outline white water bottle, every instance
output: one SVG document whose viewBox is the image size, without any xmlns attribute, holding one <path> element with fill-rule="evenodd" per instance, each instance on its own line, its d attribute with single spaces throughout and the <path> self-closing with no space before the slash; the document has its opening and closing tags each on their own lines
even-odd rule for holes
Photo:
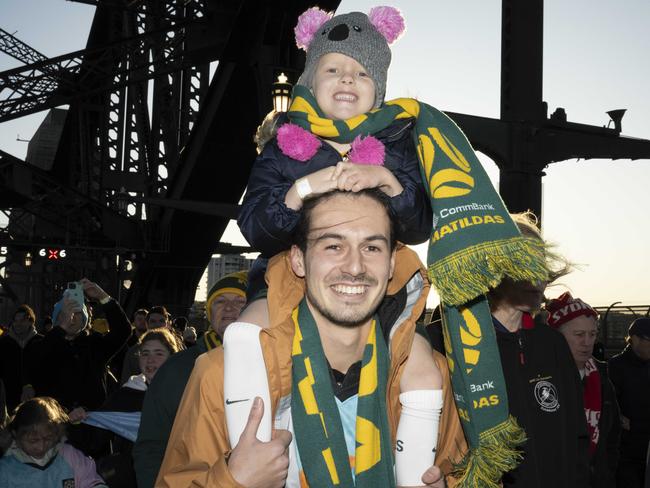
<svg viewBox="0 0 650 488">
<path fill-rule="evenodd" d="M 399 398 L 402 408 L 400 419 L 398 424 L 395 454 L 395 468 L 397 485 L 405 487 L 424 485 L 420 477 L 434 464 L 440 418 L 443 402 L 442 390 L 414 390 L 400 394 Z"/>
<path fill-rule="evenodd" d="M 223 345 L 224 349 L 224 397 L 226 422 L 231 448 L 235 447 L 247 423 L 254 398 L 258 396 L 264 401 L 264 413 L 256 437 L 261 441 L 267 442 L 271 440 L 272 428 L 272 417 L 270 396 L 267 372 L 261 347 L 259 335 L 262 329 L 254 324 L 242 322 L 234 322 L 225 329 Z"/>
</svg>

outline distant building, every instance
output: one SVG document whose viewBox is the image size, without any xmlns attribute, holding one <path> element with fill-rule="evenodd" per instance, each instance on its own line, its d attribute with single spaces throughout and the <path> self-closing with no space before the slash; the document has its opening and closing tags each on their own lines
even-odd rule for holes
<svg viewBox="0 0 650 488">
<path fill-rule="evenodd" d="M 218 257 L 212 257 L 208 265 L 207 288 L 209 291 L 216 281 L 224 275 L 243 270 L 249 270 L 254 259 L 248 259 L 240 255 L 221 255 Z"/>
</svg>

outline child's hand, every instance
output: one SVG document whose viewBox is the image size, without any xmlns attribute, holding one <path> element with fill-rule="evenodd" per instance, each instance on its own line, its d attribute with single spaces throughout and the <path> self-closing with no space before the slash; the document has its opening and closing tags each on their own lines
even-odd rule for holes
<svg viewBox="0 0 650 488">
<path fill-rule="evenodd" d="M 78 407 L 74 409 L 68 415 L 71 423 L 78 423 L 84 420 L 88 417 L 88 415 L 86 411 L 83 407 Z"/>
<path fill-rule="evenodd" d="M 403 191 L 403 187 L 391 172 L 383 166 L 364 165 L 346 162 L 339 162 L 336 167 L 333 177 L 336 181 L 336 186 L 339 190 L 357 192 L 363 189 L 370 188 L 378 188 L 391 197 L 398 195 Z"/>
<path fill-rule="evenodd" d="M 336 182 L 333 176 L 336 167 L 326 167 L 312 173 L 300 179 L 303 180 L 307 180 L 309 185 L 310 190 L 309 197 L 317 196 L 324 193 L 328 192 L 337 188 Z M 303 201 L 296 188 L 298 182 L 294 182 L 285 197 L 285 204 L 290 208 L 297 211 L 301 209 Z"/>
<path fill-rule="evenodd" d="M 312 173 L 307 176 L 314 196 L 316 196 L 328 192 L 337 188 L 334 175 L 336 167 L 330 166 L 319 170 Z"/>
</svg>

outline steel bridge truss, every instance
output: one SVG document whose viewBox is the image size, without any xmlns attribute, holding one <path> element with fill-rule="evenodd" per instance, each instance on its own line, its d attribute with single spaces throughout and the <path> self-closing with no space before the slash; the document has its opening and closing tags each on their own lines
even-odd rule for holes
<svg viewBox="0 0 650 488">
<path fill-rule="evenodd" d="M 155 224 L 162 208 L 145 203 L 147 198 L 164 198 L 179 166 L 182 154 L 204 102 L 210 83 L 210 63 L 217 58 L 228 33 L 216 34 L 212 31 L 207 41 L 204 33 L 213 27 L 206 18 L 214 19 L 217 8 L 220 21 L 228 23 L 239 9 L 238 1 L 222 7 L 211 0 L 112 0 L 93 2 L 97 7 L 86 49 L 50 59 L 4 30 L 0 30 L 0 50 L 23 62 L 24 66 L 0 73 L 0 123 L 62 105 L 70 105 L 51 171 L 43 171 L 4 152 L 0 153 L 0 208 L 11 211 L 10 222 L 0 235 L 3 244 L 20 251 L 14 256 L 8 255 L 7 262 L 18 262 L 24 246 L 39 242 L 101 252 L 112 249 L 116 255 L 130 249 L 156 253 L 166 252 L 168 245 L 166 230 Z"/>
<path fill-rule="evenodd" d="M 20 41 L 5 31 L 0 31 L 0 50 L 30 64 L 0 74 L 0 122 L 69 103 L 71 111 L 75 110 L 78 122 L 80 149 L 74 174 L 70 179 L 79 191 L 133 218 L 141 220 L 147 218 L 145 206 L 134 201 L 125 205 L 114 198 L 118 192 L 136 197 L 165 195 L 168 180 L 173 177 L 181 150 L 188 138 L 209 86 L 209 63 L 196 64 L 188 54 L 187 32 L 204 17 L 205 1 L 166 0 L 140 2 L 137 9 L 117 8 L 103 8 L 97 13 L 93 30 L 97 30 L 101 21 L 110 43 L 50 59 Z M 90 45 L 99 42 L 91 33 Z"/>
</svg>

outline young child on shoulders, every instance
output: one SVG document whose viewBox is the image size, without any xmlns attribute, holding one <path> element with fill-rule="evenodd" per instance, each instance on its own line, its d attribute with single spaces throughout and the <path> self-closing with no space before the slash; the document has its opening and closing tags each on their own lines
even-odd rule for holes
<svg viewBox="0 0 650 488">
<path fill-rule="evenodd" d="M 7 427 L 12 437 L 12 443 L 6 453 L 0 460 L 0 486 L 18 488 L 51 487 L 90 488 L 108 488 L 103 479 L 97 474 L 94 461 L 75 448 L 65 442 L 65 428 L 70 420 L 57 401 L 49 397 L 36 397 L 19 405 Z"/>
<path fill-rule="evenodd" d="M 269 322 L 264 277 L 268 258 L 289 248 L 292 234 L 305 199 L 336 189 L 356 192 L 366 188 L 377 187 L 390 196 L 391 206 L 398 222 L 397 239 L 406 244 L 419 244 L 429 239 L 432 222 L 432 212 L 420 172 L 420 167 L 412 134 L 414 119 L 377 117 L 371 123 L 369 115 L 384 104 L 387 73 L 391 58 L 390 44 L 404 31 L 404 21 L 398 10 L 391 7 L 375 7 L 368 15 L 357 12 L 335 16 L 313 7 L 301 15 L 295 30 L 297 45 L 307 52 L 305 68 L 294 90 L 288 113 L 266 118 L 256 137 L 260 154 L 253 166 L 238 221 L 241 231 L 251 245 L 262 253 L 249 273 L 249 304 L 238 320 L 267 327 Z M 425 338 L 416 334 L 409 359 L 402 377 L 401 392 L 441 388 L 442 379 L 432 357 L 432 349 Z"/>
</svg>

